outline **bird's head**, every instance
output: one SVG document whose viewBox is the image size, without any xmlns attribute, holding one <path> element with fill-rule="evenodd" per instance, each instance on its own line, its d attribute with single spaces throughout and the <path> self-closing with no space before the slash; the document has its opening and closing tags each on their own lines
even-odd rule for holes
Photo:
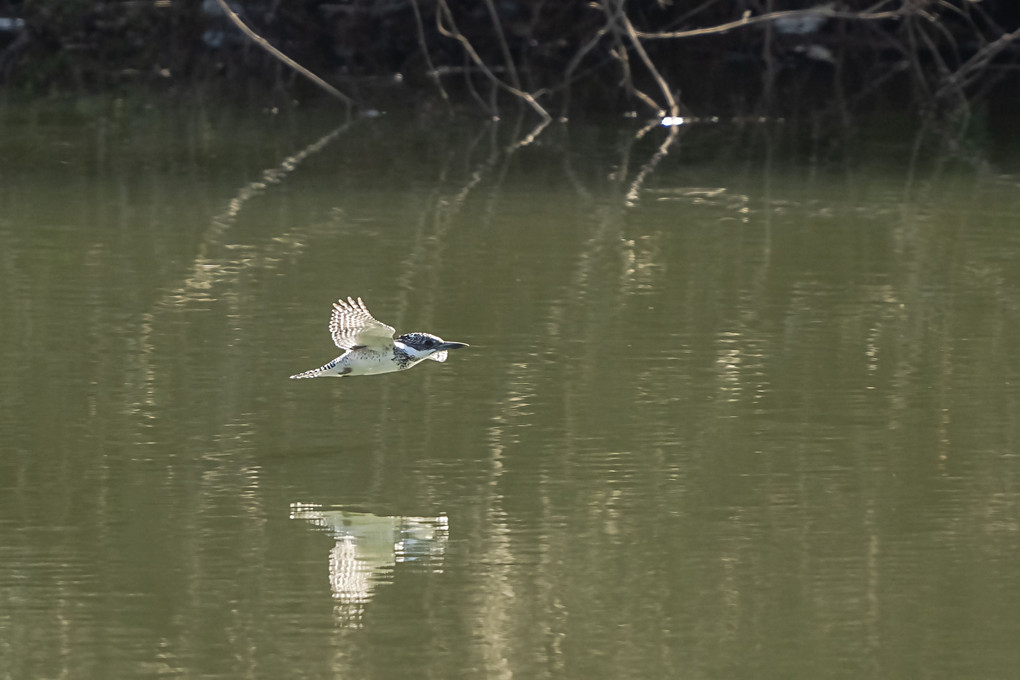
<svg viewBox="0 0 1020 680">
<path fill-rule="evenodd" d="M 447 342 L 437 336 L 428 333 L 417 332 L 400 335 L 396 340 L 404 345 L 409 354 L 420 360 L 427 358 L 440 362 L 446 361 L 448 350 L 457 349 L 468 346 L 467 343 L 455 342 Z"/>
</svg>

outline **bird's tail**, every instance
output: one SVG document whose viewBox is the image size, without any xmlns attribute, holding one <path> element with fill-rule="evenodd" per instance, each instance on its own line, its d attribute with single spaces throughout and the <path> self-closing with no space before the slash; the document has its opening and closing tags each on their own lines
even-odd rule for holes
<svg viewBox="0 0 1020 680">
<path fill-rule="evenodd" d="M 323 376 L 329 376 L 342 377 L 351 371 L 350 367 L 344 366 L 340 366 L 340 358 L 337 357 L 321 367 L 290 376 L 290 379 L 298 379 L 313 378 Z"/>
</svg>

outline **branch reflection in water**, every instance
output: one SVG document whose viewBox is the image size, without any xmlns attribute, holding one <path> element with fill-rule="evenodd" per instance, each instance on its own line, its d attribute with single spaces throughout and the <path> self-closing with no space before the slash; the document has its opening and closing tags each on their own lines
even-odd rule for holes
<svg viewBox="0 0 1020 680">
<path fill-rule="evenodd" d="M 444 558 L 449 537 L 449 520 L 444 514 L 434 517 L 379 516 L 369 513 L 324 508 L 321 504 L 291 503 L 290 518 L 305 520 L 334 537 L 335 544 L 329 553 L 329 579 L 338 619 L 348 627 L 360 627 L 366 607 L 372 598 L 374 589 L 380 584 L 390 582 L 396 577 L 395 565 L 401 564 L 418 573 L 442 573 Z"/>
</svg>

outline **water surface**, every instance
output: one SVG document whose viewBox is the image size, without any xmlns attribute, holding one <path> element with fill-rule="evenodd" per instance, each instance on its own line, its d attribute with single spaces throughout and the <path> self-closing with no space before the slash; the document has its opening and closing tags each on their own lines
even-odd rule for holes
<svg viewBox="0 0 1020 680">
<path fill-rule="evenodd" d="M 552 125 L 527 146 L 528 122 L 353 120 L 331 111 L 251 112 L 201 105 L 169 110 L 117 104 L 66 112 L 46 107 L 4 109 L 0 205 L 0 678 L 258 677 L 619 678 L 1011 677 L 1020 662 L 1020 358 L 1020 161 L 976 137 L 954 154 L 896 119 L 847 130 L 786 122 L 724 122 L 683 128 L 666 155 L 655 157 L 668 132 L 627 123 Z M 472 346 L 405 373 L 353 379 L 287 380 L 336 356 L 327 329 L 330 303 L 360 295 L 378 318 L 404 332 L 423 329 Z"/>
</svg>

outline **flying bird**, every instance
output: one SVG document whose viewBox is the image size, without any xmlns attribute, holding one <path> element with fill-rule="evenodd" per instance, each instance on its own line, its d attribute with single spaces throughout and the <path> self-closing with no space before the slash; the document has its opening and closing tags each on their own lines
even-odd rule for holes
<svg viewBox="0 0 1020 680">
<path fill-rule="evenodd" d="M 342 299 L 334 303 L 329 328 L 333 341 L 344 353 L 319 368 L 290 376 L 291 380 L 331 376 L 336 377 L 380 374 L 408 369 L 427 359 L 445 363 L 449 350 L 469 346 L 460 342 L 447 342 L 430 333 L 414 332 L 394 337 L 394 328 L 380 322 L 373 317 L 360 297 L 356 300 L 348 297 L 346 301 Z"/>
</svg>

